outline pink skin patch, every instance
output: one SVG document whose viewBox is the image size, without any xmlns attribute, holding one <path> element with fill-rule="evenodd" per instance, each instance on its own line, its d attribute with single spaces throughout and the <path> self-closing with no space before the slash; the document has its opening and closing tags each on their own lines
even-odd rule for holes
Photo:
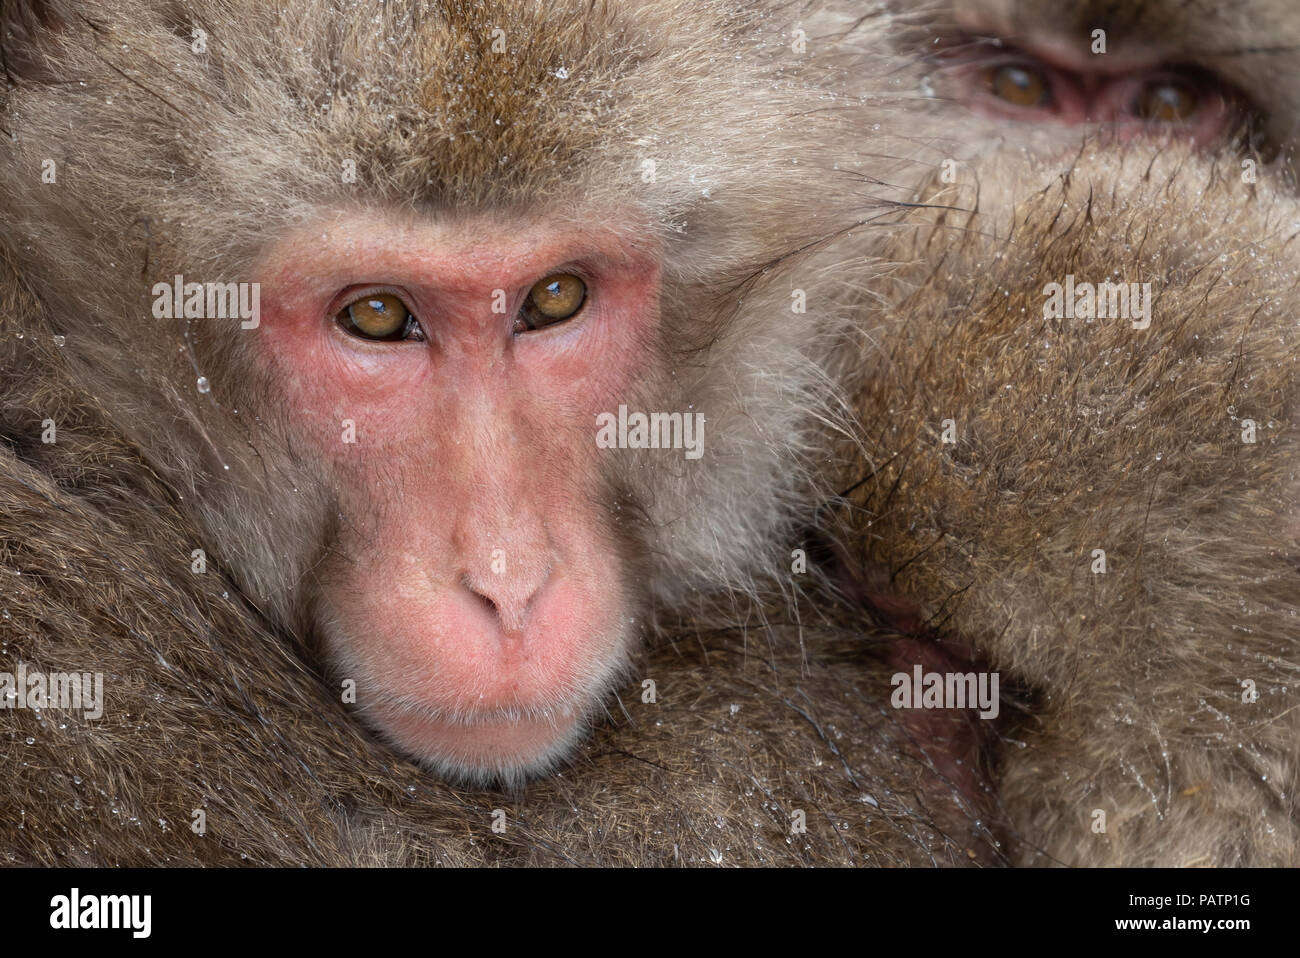
<svg viewBox="0 0 1300 958">
<path fill-rule="evenodd" d="M 1091 53 L 1086 39 L 1071 45 L 1054 36 L 1018 37 L 1015 45 L 972 41 L 954 48 L 944 55 L 943 75 L 952 79 L 960 99 L 976 112 L 999 119 L 1038 124 L 1095 125 L 1109 129 L 1121 141 L 1152 136 L 1183 138 L 1206 147 L 1220 142 L 1231 130 L 1242 104 L 1239 95 L 1206 71 L 1165 62 L 1158 50 L 1127 50 L 1104 54 Z M 992 78 L 995 71 L 1008 68 L 1026 71 L 1042 83 L 1043 95 L 1034 105 L 1010 102 L 994 92 Z M 1161 90 L 1178 90 L 1192 106 L 1180 121 L 1163 121 L 1146 116 L 1141 109 L 1144 100 Z"/>
<path fill-rule="evenodd" d="M 643 378 L 658 320 L 658 252 L 637 247 L 612 230 L 535 221 L 398 222 L 389 214 L 351 214 L 304 230 L 271 251 L 259 269 L 263 309 L 256 349 L 290 409 L 290 442 L 325 464 L 335 485 L 341 519 L 338 542 L 318 570 L 323 638 L 343 676 L 357 680 L 358 703 L 381 732 L 418 759 L 474 778 L 552 761 L 624 662 L 630 637 L 626 591 L 601 498 L 600 457 L 619 453 L 595 446 L 596 414 L 616 409 Z M 399 298 L 418 322 L 422 337 L 393 342 L 366 341 L 345 330 L 334 317 L 356 299 L 380 294 Z M 515 322 L 533 284 L 552 273 L 576 274 L 586 286 L 586 300 L 572 319 L 521 333 Z"/>
</svg>

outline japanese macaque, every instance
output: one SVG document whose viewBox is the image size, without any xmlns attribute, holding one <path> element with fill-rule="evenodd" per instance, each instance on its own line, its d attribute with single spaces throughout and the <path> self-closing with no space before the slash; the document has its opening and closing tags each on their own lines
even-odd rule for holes
<svg viewBox="0 0 1300 958">
<path fill-rule="evenodd" d="M 1265 3 L 1228 15 L 1181 6 L 966 2 L 900 9 L 736 2 L 281 4 L 119 1 L 4 4 L 0 434 L 0 671 L 15 675 L 4 727 L 3 856 L 21 864 L 372 863 L 1295 863 L 1297 558 L 1296 337 L 1289 151 L 1296 111 L 1272 80 L 1287 75 L 1290 16 Z M 896 699 L 913 671 L 1000 677 L 983 710 Z M 99 688 L 88 710 L 31 695 Z"/>
<path fill-rule="evenodd" d="M 792 311 L 790 287 L 763 276 L 835 232 L 861 217 L 868 195 L 833 206 L 814 145 L 843 119 L 814 116 L 815 93 L 776 85 L 757 6 L 710 3 L 573 4 L 444 2 L 376 5 L 371 12 L 329 3 L 43 4 L 9 11 L 3 216 L 13 258 L 67 364 L 201 527 L 201 538 L 174 559 L 227 569 L 246 598 L 320 662 L 355 713 L 386 741 L 443 777 L 474 783 L 517 783 L 567 757 L 628 667 L 654 603 L 678 608 L 773 575 L 772 542 L 788 567 L 794 504 L 809 501 L 806 450 L 829 392 L 819 351 L 830 331 Z"/>
<path fill-rule="evenodd" d="M 188 550 L 200 537 L 177 499 L 69 374 L 64 344 L 32 333 L 35 304 L 9 274 L 0 323 L 0 367 L 5 371 L 0 426 L 13 443 L 0 460 L 0 655 L 10 676 L 25 678 L 1 713 L 5 800 L 0 803 L 0 862 L 25 865 L 787 865 L 995 864 L 1005 860 L 991 826 L 993 801 L 980 758 L 986 732 L 957 713 L 935 714 L 923 735 L 866 693 L 864 676 L 890 672 L 894 635 L 882 629 L 772 626 L 769 646 L 747 647 L 742 635 L 704 633 L 639 657 L 633 680 L 616 689 L 610 715 L 562 768 L 520 790 L 462 790 L 436 779 L 374 738 L 316 672 L 216 566 L 196 576 Z M 54 694 L 42 681 L 90 671 L 100 680 L 72 686 L 80 700 L 48 703 L 32 696 Z M 56 421 L 58 441 L 45 444 L 29 426 L 33 418 Z"/>
<path fill-rule="evenodd" d="M 0 476 L 5 748 L 4 855 L 9 862 L 111 864 L 426 862 L 962 863 L 1000 860 L 976 724 L 940 715 L 922 735 L 860 691 L 863 675 L 894 668 L 866 621 L 804 629 L 778 608 L 752 636 L 726 631 L 640 648 L 652 622 L 718 608 L 731 627 L 766 579 L 792 585 L 792 554 L 828 479 L 817 460 L 836 415 L 829 361 L 850 331 L 844 306 L 861 273 L 825 277 L 811 309 L 789 270 L 825 271 L 835 239 L 880 207 L 863 183 L 836 183 L 817 144 L 856 128 L 810 79 L 784 81 L 766 33 L 790 51 L 790 22 L 770 20 L 759 5 L 718 3 L 123 3 L 3 5 L 4 456 Z"/>
<path fill-rule="evenodd" d="M 1293 865 L 1300 862 L 1296 793 L 1300 753 L 1300 333 L 1296 318 L 1299 211 L 1289 174 L 1297 115 L 1294 90 L 1300 21 L 1280 4 L 958 2 L 899 11 L 895 43 L 914 63 L 897 81 L 928 96 L 914 111 L 935 123 L 917 156 L 931 167 L 928 182 L 907 198 L 920 206 L 884 257 L 899 263 L 863 322 L 870 338 L 856 400 L 861 426 L 841 541 L 856 561 L 858 588 L 940 647 L 975 656 L 1029 694 L 992 757 L 1012 862 L 1032 864 Z"/>
</svg>

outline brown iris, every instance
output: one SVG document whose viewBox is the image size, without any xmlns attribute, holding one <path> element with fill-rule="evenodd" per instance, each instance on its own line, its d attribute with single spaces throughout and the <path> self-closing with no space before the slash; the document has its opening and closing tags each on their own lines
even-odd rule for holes
<svg viewBox="0 0 1300 958">
<path fill-rule="evenodd" d="M 1138 115 L 1151 122 L 1177 124 L 1185 121 L 1197 110 L 1198 100 L 1196 93 L 1186 85 L 1175 81 L 1164 80 L 1147 85 L 1139 97 L 1136 108 Z"/>
<path fill-rule="evenodd" d="M 533 285 L 520 311 L 519 321 L 516 326 L 517 331 L 535 330 L 566 321 L 578 313 L 584 304 L 587 292 L 586 284 L 577 276 L 567 273 L 556 273 L 543 278 Z"/>
<path fill-rule="evenodd" d="M 390 293 L 378 293 L 364 296 L 345 306 L 336 316 L 336 320 L 346 331 L 361 338 L 376 341 L 397 341 L 408 338 L 416 321 L 400 298 Z"/>
<path fill-rule="evenodd" d="M 1048 95 L 1048 84 L 1046 76 L 1040 71 L 1028 66 L 1007 64 L 992 69 L 989 73 L 989 87 L 992 94 L 1003 101 L 1015 106 L 1024 107 L 1033 107 L 1041 105 L 1046 102 Z"/>
</svg>

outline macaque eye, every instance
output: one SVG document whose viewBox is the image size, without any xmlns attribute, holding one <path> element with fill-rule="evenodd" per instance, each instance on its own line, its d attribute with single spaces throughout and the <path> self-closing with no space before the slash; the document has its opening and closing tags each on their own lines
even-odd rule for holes
<svg viewBox="0 0 1300 958">
<path fill-rule="evenodd" d="M 556 273 L 542 279 L 533 285 L 521 310 L 515 331 L 520 332 L 542 328 L 568 320 L 580 311 L 585 302 L 587 287 L 579 277 L 568 273 Z"/>
<path fill-rule="evenodd" d="M 414 328 L 418 330 L 418 324 L 402 300 L 395 295 L 388 293 L 378 293 L 364 296 L 345 306 L 334 318 L 348 332 L 360 338 L 375 341 L 399 341 L 410 337 Z"/>
<path fill-rule="evenodd" d="M 988 74 L 989 89 L 993 96 L 1016 107 L 1037 107 L 1045 104 L 1049 98 L 1049 84 L 1046 75 L 1032 66 L 1017 64 L 1005 64 L 991 69 Z"/>
<path fill-rule="evenodd" d="M 1197 93 L 1188 85 L 1175 80 L 1161 80 L 1150 84 L 1139 94 L 1134 113 L 1146 120 L 1156 123 L 1179 123 L 1187 121 L 1199 106 Z"/>
</svg>

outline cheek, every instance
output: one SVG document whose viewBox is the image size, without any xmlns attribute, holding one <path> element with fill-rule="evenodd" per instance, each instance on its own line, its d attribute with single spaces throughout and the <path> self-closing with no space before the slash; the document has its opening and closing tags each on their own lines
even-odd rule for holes
<svg viewBox="0 0 1300 958">
<path fill-rule="evenodd" d="M 428 370 L 423 364 L 394 362 L 388 357 L 354 350 L 350 352 L 325 322 L 311 323 L 273 304 L 264 308 L 257 354 L 280 394 L 283 420 L 290 441 L 306 454 L 329 465 L 339 487 L 361 487 L 369 471 L 410 426 L 410 416 L 401 415 L 400 400 L 427 389 Z"/>
</svg>

